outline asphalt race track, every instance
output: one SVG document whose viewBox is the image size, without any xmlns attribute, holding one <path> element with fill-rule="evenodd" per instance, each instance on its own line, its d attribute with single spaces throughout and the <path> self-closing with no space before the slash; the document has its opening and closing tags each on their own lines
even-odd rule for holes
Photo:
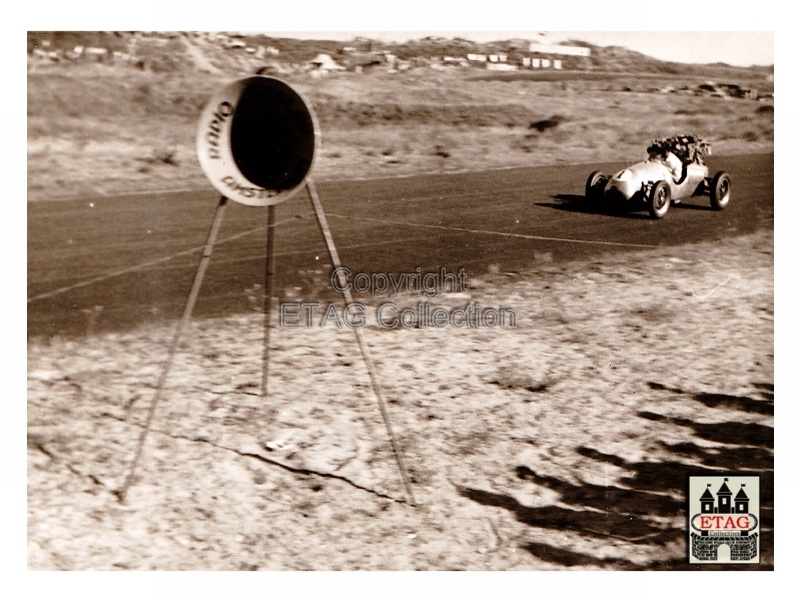
<svg viewBox="0 0 800 601">
<path fill-rule="evenodd" d="M 343 264 L 353 271 L 394 273 L 466 269 L 468 279 L 490 270 L 520 271 L 540 260 L 561 262 L 609 253 L 719 239 L 773 228 L 774 186 L 774 155 L 710 157 L 710 172 L 729 171 L 733 181 L 732 201 L 723 212 L 714 212 L 705 196 L 672 207 L 664 219 L 653 222 L 644 207 L 637 212 L 590 209 L 582 200 L 588 173 L 596 168 L 611 174 L 626 164 L 571 165 L 355 181 L 317 182 L 317 188 Z M 186 301 L 219 198 L 211 186 L 200 191 L 28 203 L 28 337 L 85 335 L 90 314 L 94 315 L 96 330 L 126 329 L 144 323 L 179 318 Z M 194 314 L 197 318 L 255 310 L 264 280 L 267 209 L 229 203 Z M 275 296 L 282 299 L 291 290 L 298 300 L 317 301 L 333 293 L 327 283 L 331 262 L 305 191 L 277 206 Z"/>
</svg>

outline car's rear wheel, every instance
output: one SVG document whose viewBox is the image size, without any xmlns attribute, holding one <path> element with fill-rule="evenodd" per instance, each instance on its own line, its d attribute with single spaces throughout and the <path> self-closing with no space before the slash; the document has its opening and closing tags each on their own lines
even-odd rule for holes
<svg viewBox="0 0 800 601">
<path fill-rule="evenodd" d="M 655 183 L 652 187 L 648 200 L 648 209 L 650 214 L 653 219 L 660 219 L 664 217 L 669 210 L 671 199 L 671 191 L 668 184 L 662 180 Z"/>
<path fill-rule="evenodd" d="M 599 204 L 603 198 L 603 192 L 608 181 L 608 177 L 599 171 L 593 171 L 587 179 L 585 190 L 585 196 L 588 202 L 592 204 Z"/>
<path fill-rule="evenodd" d="M 711 206 L 717 210 L 721 210 L 725 208 L 729 202 L 731 191 L 731 179 L 728 173 L 722 172 L 718 172 L 712 180 L 710 187 L 710 198 Z"/>
</svg>

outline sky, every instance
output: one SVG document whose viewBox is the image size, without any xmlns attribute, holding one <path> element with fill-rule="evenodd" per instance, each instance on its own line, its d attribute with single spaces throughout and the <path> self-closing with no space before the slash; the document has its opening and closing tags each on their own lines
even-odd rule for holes
<svg viewBox="0 0 800 601">
<path fill-rule="evenodd" d="M 23 6 L 27 30 L 89 30 L 236 31 L 346 40 L 358 35 L 382 39 L 400 40 L 427 35 L 457 36 L 480 41 L 532 37 L 547 31 L 552 39 L 578 39 L 601 46 L 620 45 L 663 60 L 700 63 L 721 62 L 742 66 L 775 64 L 775 31 L 784 29 L 783 43 L 788 47 L 793 43 L 793 18 L 778 0 L 759 0 L 741 11 L 734 2 L 719 0 L 666 0 L 646 3 L 641 0 L 603 0 L 591 2 L 574 0 L 536 1 L 501 0 L 478 2 L 447 0 L 304 0 L 300 2 L 254 2 L 246 0 L 205 1 L 195 0 L 188 11 L 183 3 L 155 0 L 111 4 L 106 0 L 40 0 Z"/>
</svg>

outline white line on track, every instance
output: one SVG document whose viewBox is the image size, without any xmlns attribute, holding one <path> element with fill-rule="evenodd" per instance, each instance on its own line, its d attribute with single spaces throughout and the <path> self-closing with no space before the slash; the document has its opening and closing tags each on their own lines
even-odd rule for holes
<svg viewBox="0 0 800 601">
<path fill-rule="evenodd" d="M 329 212 L 328 216 L 343 219 L 349 219 L 415 227 L 489 235 L 535 240 L 588 244 L 642 248 L 655 248 L 656 245 L 578 239 L 541 236 L 446 226 L 373 218 L 348 216 Z M 175 258 L 195 253 L 201 251 L 205 245 L 201 245 L 151 261 L 99 276 L 28 298 L 27 303 L 47 298 L 78 288 L 83 287 L 115 277 L 167 262 Z M 218 241 L 218 245 L 258 232 L 265 231 L 267 226 L 261 226 L 229 237 Z M 292 218 L 275 223 L 276 226 L 296 220 Z M 352 246 L 372 246 L 369 244 Z"/>
<path fill-rule="evenodd" d="M 416 242 L 423 242 L 428 239 L 423 237 L 413 238 L 407 238 L 385 240 L 360 244 L 350 244 L 339 246 L 340 249 L 349 249 L 370 248 Z M 213 261 L 215 265 L 238 263 L 256 261 L 265 259 L 264 253 L 256 255 L 239 256 L 232 258 L 219 258 Z M 314 250 L 310 248 L 303 248 L 298 250 L 275 252 L 274 254 L 276 258 L 292 256 L 304 254 L 313 254 Z M 164 258 L 149 263 L 137 266 L 137 268 L 151 267 L 159 263 L 164 262 Z M 179 270 L 187 268 L 185 264 L 180 264 L 169 267 L 163 267 L 164 270 L 175 269 Z M 99 276 L 96 280 L 103 279 L 117 275 L 126 272 L 118 272 L 105 276 Z M 50 295 L 57 293 L 57 290 L 52 293 L 46 293 Z M 323 255 L 326 261 L 328 261 L 327 255 Z M 173 255 L 169 258 L 177 257 L 179 255 Z M 319 244 L 324 244 L 321 240 Z M 178 254 L 187 254 L 184 252 Z"/>
<path fill-rule="evenodd" d="M 357 217 L 331 213 L 327 216 L 340 218 L 376 222 L 397 225 L 455 231 L 479 234 L 496 235 L 506 237 L 511 237 L 534 240 L 551 241 L 575 243 L 642 248 L 656 248 L 656 245 L 592 240 L 553 237 L 511 233 L 446 226 L 380 219 L 376 218 Z"/>
<path fill-rule="evenodd" d="M 205 249 L 205 244 L 151 261 L 99 276 L 64 287 L 34 296 L 27 299 L 28 303 L 46 298 L 52 297 L 67 291 L 86 286 L 108 279 L 136 271 L 162 263 L 166 262 L 178 257 L 195 253 Z M 258 232 L 265 231 L 267 226 L 262 226 L 226 238 L 218 241 L 217 244 L 221 244 L 227 242 Z M 294 221 L 294 218 L 278 222 L 277 221 L 276 226 L 290 221 Z"/>
</svg>

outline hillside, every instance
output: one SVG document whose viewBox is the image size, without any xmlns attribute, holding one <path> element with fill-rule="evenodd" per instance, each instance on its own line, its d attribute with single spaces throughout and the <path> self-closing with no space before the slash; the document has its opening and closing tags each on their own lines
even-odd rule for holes
<svg viewBox="0 0 800 601">
<path fill-rule="evenodd" d="M 342 178 L 560 163 L 639 158 L 649 140 L 690 131 L 710 140 L 716 153 L 761 152 L 772 148 L 774 134 L 773 69 L 668 64 L 621 48 L 600 48 L 574 42 L 590 49 L 589 57 L 564 57 L 560 70 L 550 58 L 548 68 L 520 67 L 528 45 L 521 39 L 479 45 L 462 39 L 427 38 L 404 44 L 382 44 L 362 38 L 350 42 L 312 41 L 214 33 L 68 32 L 28 32 L 28 172 L 30 200 L 89 194 L 114 194 L 126 191 L 203 187 L 208 185 L 195 158 L 194 141 L 198 115 L 210 96 L 226 82 L 259 72 L 282 77 L 307 96 L 320 119 L 323 145 L 314 170 L 318 178 Z M 342 69 L 318 68 L 308 62 L 325 53 Z"/>
<path fill-rule="evenodd" d="M 266 63 L 277 64 L 287 69 L 302 68 L 315 57 L 324 52 L 347 63 L 350 55 L 382 57 L 388 54 L 404 60 L 428 60 L 444 57 L 464 58 L 469 54 L 506 55 L 509 64 L 518 64 L 522 56 L 529 55 L 527 40 L 506 40 L 480 44 L 463 38 L 450 39 L 431 37 L 400 43 L 387 43 L 358 37 L 349 42 L 277 38 L 261 35 L 208 32 L 70 32 L 27 32 L 28 55 L 53 60 L 76 60 L 87 48 L 105 49 L 107 54 L 95 56 L 95 60 L 139 63 L 154 70 L 177 70 L 193 66 L 202 70 L 203 65 L 197 65 L 198 52 L 219 69 L 236 69 L 246 63 L 255 68 Z M 736 78 L 760 75 L 769 78 L 774 72 L 774 67 L 736 67 L 723 64 L 695 65 L 666 62 L 618 46 L 602 47 L 576 40 L 564 44 L 590 49 L 590 57 L 578 57 L 568 65 L 579 70 L 597 70 L 610 72 L 657 73 L 714 78 Z"/>
</svg>

